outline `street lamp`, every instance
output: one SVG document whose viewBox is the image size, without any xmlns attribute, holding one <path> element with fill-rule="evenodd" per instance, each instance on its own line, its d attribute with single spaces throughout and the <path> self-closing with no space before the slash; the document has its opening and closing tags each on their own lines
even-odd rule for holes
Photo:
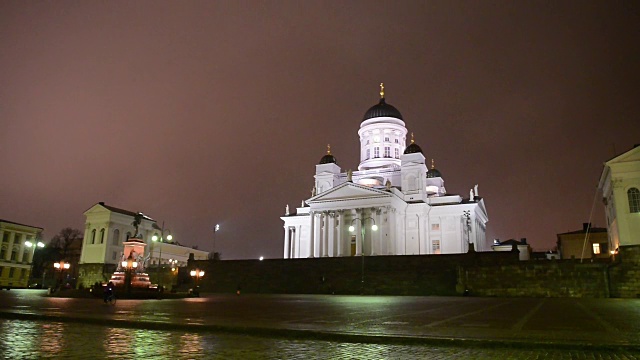
<svg viewBox="0 0 640 360">
<path fill-rule="evenodd" d="M 60 261 L 53 264 L 55 269 L 61 272 L 59 276 L 60 280 L 59 286 L 61 286 L 64 279 L 63 275 L 65 270 L 67 270 L 70 268 L 70 264 L 66 262 L 62 261 Z"/>
<path fill-rule="evenodd" d="M 128 258 L 124 261 L 121 262 L 121 266 L 125 269 L 125 283 L 126 289 L 128 293 L 131 291 L 132 271 L 138 267 L 138 264 L 133 257 L 131 253 L 130 253 Z"/>
<path fill-rule="evenodd" d="M 216 224 L 214 228 L 213 239 L 213 259 L 216 260 L 216 253 L 215 246 L 216 234 L 220 229 L 220 225 L 218 224 Z"/>
<path fill-rule="evenodd" d="M 158 287 L 159 291 L 162 291 L 161 282 L 162 284 L 162 276 L 160 267 L 162 263 L 162 247 L 163 247 L 162 243 L 164 242 L 164 235 L 165 229 L 169 232 L 171 231 L 170 230 L 164 228 L 164 222 L 163 220 L 162 226 L 163 227 L 158 230 L 162 231 L 159 238 L 156 234 L 152 236 L 152 241 L 154 242 L 159 241 L 161 244 L 160 243 L 159 259 L 157 271 L 156 270 L 158 277 Z M 169 241 L 171 241 L 173 237 L 170 233 L 169 235 L 165 238 Z"/>
<path fill-rule="evenodd" d="M 193 292 L 192 292 L 194 296 L 199 296 L 199 292 L 198 283 L 200 278 L 204 276 L 205 272 L 204 271 L 199 269 L 195 269 L 190 271 L 190 275 L 195 278 L 195 284 Z"/>
<path fill-rule="evenodd" d="M 177 267 L 178 260 L 176 259 L 169 259 L 169 263 L 171 266 L 171 271 L 173 272 L 177 271 Z"/>
<path fill-rule="evenodd" d="M 365 218 L 354 218 L 351 223 L 349 227 L 349 232 L 355 232 L 355 228 L 353 225 L 355 221 L 360 221 L 361 229 L 361 257 L 362 261 L 361 270 L 361 294 L 364 294 L 364 282 L 365 284 L 364 275 L 364 250 L 365 228 L 365 221 L 370 219 L 372 223 L 371 230 L 373 231 L 377 231 L 379 227 L 375 224 L 375 220 L 371 217 L 367 217 Z"/>
<path fill-rule="evenodd" d="M 33 243 L 30 241 L 25 241 L 24 245 L 28 248 L 33 248 L 33 252 L 31 258 L 31 263 L 30 270 L 27 282 L 27 288 L 28 286 L 31 281 L 33 273 L 34 261 L 35 252 L 37 248 L 44 248 L 45 244 L 39 241 L 35 243 Z"/>
</svg>

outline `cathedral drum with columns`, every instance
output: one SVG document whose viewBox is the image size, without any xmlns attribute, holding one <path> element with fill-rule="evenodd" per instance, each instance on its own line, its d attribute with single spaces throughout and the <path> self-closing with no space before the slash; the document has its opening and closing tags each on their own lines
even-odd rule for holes
<svg viewBox="0 0 640 360">
<path fill-rule="evenodd" d="M 400 112 L 385 101 L 384 87 L 381 83 L 380 101 L 366 112 L 358 132 L 360 143 L 360 163 L 357 171 L 342 172 L 329 148 L 316 167 L 315 184 L 312 190 L 312 197 L 303 202 L 295 211 L 290 211 L 287 204 L 284 217 L 284 258 L 342 257 L 347 256 L 414 255 L 467 253 L 470 248 L 479 251 L 492 251 L 485 235 L 488 218 L 483 198 L 479 197 L 477 184 L 469 193 L 469 198 L 446 193 L 441 173 L 435 168 L 433 159 L 429 170 L 421 147 L 415 142 L 412 133 L 410 145 L 406 146 L 407 129 Z"/>
</svg>

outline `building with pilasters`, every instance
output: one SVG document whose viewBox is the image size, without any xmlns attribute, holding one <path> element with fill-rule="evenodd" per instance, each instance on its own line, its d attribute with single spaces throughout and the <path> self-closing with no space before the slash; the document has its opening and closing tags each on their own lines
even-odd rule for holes
<svg viewBox="0 0 640 360">
<path fill-rule="evenodd" d="M 433 159 L 429 170 L 422 148 L 415 142 L 412 133 L 410 146 L 406 146 L 407 129 L 400 112 L 385 100 L 384 87 L 381 83 L 380 101 L 366 112 L 358 132 L 360 143 L 360 163 L 356 172 L 343 172 L 329 148 L 316 167 L 315 182 L 312 192 L 312 197 L 303 202 L 295 211 L 290 211 L 288 204 L 283 219 L 284 223 L 284 258 L 330 257 L 351 256 L 449 254 L 468 252 L 471 243 L 476 251 L 491 251 L 491 245 L 485 235 L 488 218 L 483 198 L 479 196 L 477 184 L 470 190 L 468 198 L 446 192 L 442 175 L 435 167 Z"/>
<path fill-rule="evenodd" d="M 36 239 L 43 229 L 39 227 L 31 226 L 0 219 L 0 289 L 7 287 L 27 287 L 30 275 L 34 253 L 36 249 Z"/>
<path fill-rule="evenodd" d="M 144 255 L 147 269 L 153 274 L 157 274 L 159 268 L 163 271 L 172 267 L 186 266 L 190 254 L 194 254 L 195 260 L 203 260 L 208 258 L 208 252 L 170 242 L 152 241 L 153 237 L 163 238 L 170 234 L 168 230 L 159 226 L 154 219 L 141 213 L 118 208 L 99 202 L 84 212 L 86 218 L 85 225 L 84 240 L 79 265 L 79 279 L 78 284 L 86 287 L 92 285 L 96 282 L 104 282 L 108 281 L 122 259 L 124 248 L 123 242 L 136 235 L 133 223 L 136 216 L 141 214 L 142 218 L 138 228 L 138 237 L 147 244 Z M 161 236 L 164 229 L 164 237 Z"/>
<path fill-rule="evenodd" d="M 620 246 L 640 245 L 640 144 L 604 163 L 604 168 L 600 178 L 598 187 L 602 194 L 602 200 L 604 204 L 609 240 L 609 247 L 611 254 L 615 254 Z"/>
</svg>

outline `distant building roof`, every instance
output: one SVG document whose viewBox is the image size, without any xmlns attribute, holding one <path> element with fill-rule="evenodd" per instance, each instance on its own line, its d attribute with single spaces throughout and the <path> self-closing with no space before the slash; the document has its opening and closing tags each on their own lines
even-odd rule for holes
<svg viewBox="0 0 640 360">
<path fill-rule="evenodd" d="M 508 239 L 510 240 L 501 241 L 500 240 L 498 245 L 527 245 L 526 241 L 523 242 L 518 240 L 512 239 Z"/>
<path fill-rule="evenodd" d="M 114 212 L 134 217 L 138 214 L 138 212 L 134 212 L 127 210 L 118 208 L 108 205 L 107 205 L 103 202 L 99 202 L 98 204 L 111 211 Z M 147 220 L 156 221 L 146 215 L 142 214 Z"/>
<path fill-rule="evenodd" d="M 19 223 L 2 219 L 0 219 L 0 222 L 2 222 L 17 225 L 30 227 L 35 228 L 42 230 L 43 230 L 43 228 L 35 226 Z"/>
<path fill-rule="evenodd" d="M 598 233 L 607 232 L 607 229 L 605 228 L 597 228 L 593 227 L 595 228 L 590 228 L 588 232 L 591 233 Z M 585 234 L 586 232 L 586 230 L 582 229 L 584 230 L 579 230 L 563 233 L 557 234 L 560 235 L 579 234 Z"/>
</svg>

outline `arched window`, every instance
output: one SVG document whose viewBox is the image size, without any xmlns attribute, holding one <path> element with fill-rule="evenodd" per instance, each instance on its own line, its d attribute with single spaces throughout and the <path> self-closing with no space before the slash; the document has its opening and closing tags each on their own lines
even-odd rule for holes
<svg viewBox="0 0 640 360">
<path fill-rule="evenodd" d="M 103 227 L 100 232 L 100 242 L 101 244 L 105 242 L 104 241 L 105 230 Z"/>
<path fill-rule="evenodd" d="M 119 238 L 120 234 L 119 229 L 115 229 L 113 235 L 113 239 L 112 244 L 115 245 L 119 245 Z"/>
<path fill-rule="evenodd" d="M 94 230 L 93 228 L 91 235 L 91 244 L 95 244 L 96 232 L 95 228 Z"/>
<path fill-rule="evenodd" d="M 640 211 L 640 190 L 637 189 L 639 188 L 630 188 L 627 193 L 628 195 L 629 208 L 631 213 L 639 213 Z"/>
</svg>

